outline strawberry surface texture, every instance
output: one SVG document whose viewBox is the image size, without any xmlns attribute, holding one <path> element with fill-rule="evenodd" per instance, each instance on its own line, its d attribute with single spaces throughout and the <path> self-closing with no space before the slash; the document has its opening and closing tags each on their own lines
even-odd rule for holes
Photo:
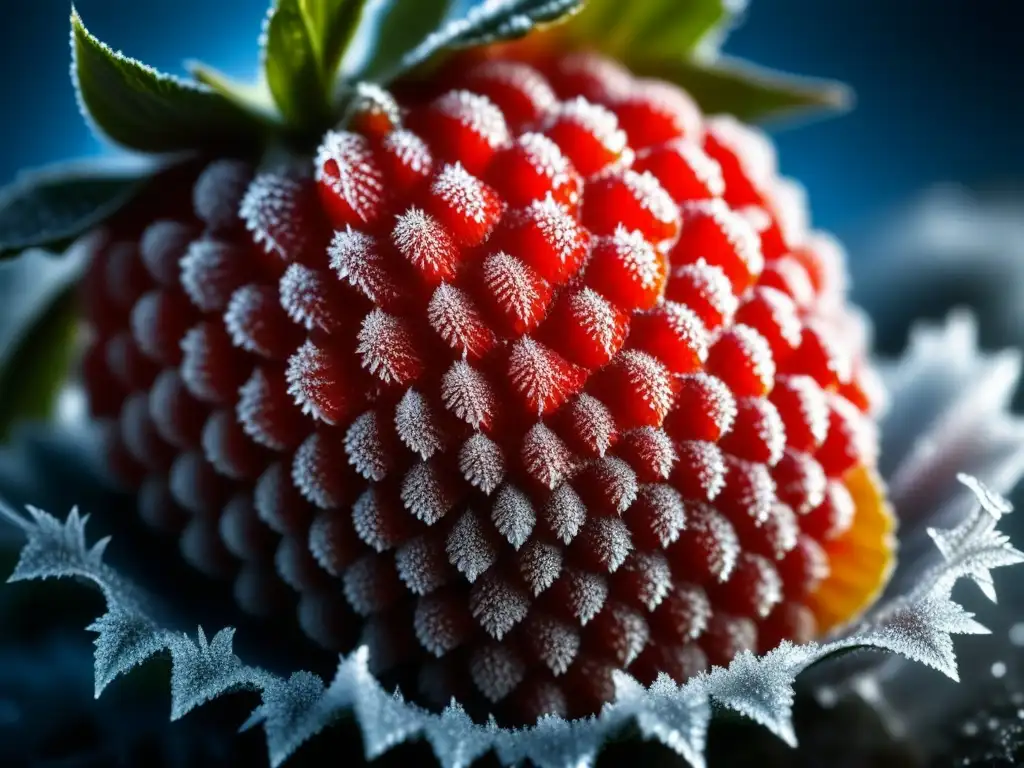
<svg viewBox="0 0 1024 768">
<path fill-rule="evenodd" d="M 195 568 L 232 582 L 241 608 L 267 617 L 294 616 L 312 640 L 339 652 L 366 643 L 375 671 L 400 675 L 405 694 L 436 707 L 456 696 L 515 725 L 548 714 L 591 715 L 614 696 L 612 672 L 623 669 L 646 684 L 663 672 L 680 682 L 747 649 L 764 653 L 785 639 L 803 643 L 855 618 L 882 586 L 891 561 L 884 495 L 875 473 L 877 393 L 860 318 L 846 300 L 842 249 L 810 228 L 800 193 L 778 174 L 769 138 L 729 117 L 704 116 L 687 93 L 668 83 L 634 77 L 612 60 L 588 53 L 533 57 L 498 48 L 451 62 L 415 85 L 361 89 L 343 126 L 327 133 L 313 155 L 265 168 L 224 157 L 162 190 L 158 213 L 144 220 L 122 217 L 94 235 L 83 297 L 91 333 L 82 369 L 92 412 L 104 425 L 108 466 L 140 495 L 140 512 Z"/>
</svg>

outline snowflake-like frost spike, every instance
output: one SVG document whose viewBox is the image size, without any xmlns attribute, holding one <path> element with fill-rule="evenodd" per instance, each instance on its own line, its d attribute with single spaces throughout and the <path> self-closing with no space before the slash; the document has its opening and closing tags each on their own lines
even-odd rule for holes
<svg viewBox="0 0 1024 768">
<path fill-rule="evenodd" d="M 1013 547 L 1006 535 L 999 532 L 996 527 L 1001 516 L 1013 511 L 1009 502 L 974 478 L 961 474 L 958 479 L 975 493 L 979 503 L 975 510 L 958 526 L 951 530 L 927 529 L 929 535 L 935 543 L 944 560 L 937 586 L 946 587 L 962 576 L 972 579 L 991 602 L 997 600 L 991 569 L 1024 562 L 1024 553 Z"/>
<path fill-rule="evenodd" d="M 99 636 L 95 639 L 94 698 L 99 698 L 103 691 L 114 679 L 141 664 L 166 647 L 167 639 L 155 624 L 146 617 L 114 608 L 109 611 L 86 628 L 90 631 L 96 632 Z"/>
<path fill-rule="evenodd" d="M 975 621 L 972 614 L 967 612 L 946 594 L 932 594 L 913 602 L 899 603 L 878 620 L 878 624 L 857 640 L 866 640 L 866 645 L 887 649 L 936 669 L 954 680 L 959 681 L 955 652 L 953 646 L 952 634 L 988 634 L 989 630 Z"/>
<path fill-rule="evenodd" d="M 762 656 L 758 656 L 748 651 L 737 656 L 727 668 L 716 667 L 704 678 L 708 693 L 717 702 L 764 726 L 788 744 L 795 747 L 797 742 L 791 718 L 795 693 L 792 687 L 797 675 L 817 660 L 814 645 L 797 646 L 785 640 L 779 647 Z"/>
<path fill-rule="evenodd" d="M 695 768 L 705 768 L 704 754 L 711 715 L 711 710 L 704 680 L 697 679 L 680 686 L 666 674 L 661 674 L 647 690 L 627 674 L 615 673 L 616 703 L 634 706 L 636 722 L 642 736 L 648 739 L 655 739 L 674 751 Z"/>
<path fill-rule="evenodd" d="M 233 652 L 234 628 L 227 628 L 220 631 L 209 642 L 200 626 L 195 643 L 185 634 L 170 645 L 173 662 L 171 682 L 172 704 L 171 720 L 179 719 L 198 706 L 214 699 L 231 690 L 253 686 L 253 674 Z"/>
<path fill-rule="evenodd" d="M 324 706 L 324 685 L 319 676 L 306 672 L 296 672 L 286 680 L 275 678 L 263 690 L 262 703 L 244 727 L 262 723 L 265 729 L 271 766 L 278 766 L 302 744 L 327 724 L 332 713 Z"/>
</svg>

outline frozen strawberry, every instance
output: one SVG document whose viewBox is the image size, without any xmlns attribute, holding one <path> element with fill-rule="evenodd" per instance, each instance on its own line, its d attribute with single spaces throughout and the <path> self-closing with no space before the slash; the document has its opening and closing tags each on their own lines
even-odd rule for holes
<svg viewBox="0 0 1024 768">
<path fill-rule="evenodd" d="M 641 80 L 598 54 L 526 55 L 513 46 L 448 61 L 420 82 L 356 88 L 343 124 L 323 135 L 317 153 L 282 166 L 221 159 L 193 172 L 192 185 L 168 185 L 150 218 L 88 240 L 92 258 L 82 288 L 91 335 L 81 373 L 113 473 L 140 491 L 140 512 L 204 572 L 231 576 L 240 605 L 261 615 L 297 602 L 300 628 L 336 653 L 366 642 L 375 674 L 401 665 L 413 697 L 445 705 L 452 696 L 516 724 L 544 714 L 591 715 L 614 696 L 616 670 L 652 683 L 662 672 L 682 683 L 711 664 L 727 664 L 740 652 L 814 638 L 822 580 L 841 571 L 861 499 L 846 483 L 876 466 L 873 377 L 845 303 L 841 251 L 807 229 L 797 196 L 778 178 L 768 140 L 727 118 L 704 119 L 688 95 L 669 84 Z"/>
</svg>

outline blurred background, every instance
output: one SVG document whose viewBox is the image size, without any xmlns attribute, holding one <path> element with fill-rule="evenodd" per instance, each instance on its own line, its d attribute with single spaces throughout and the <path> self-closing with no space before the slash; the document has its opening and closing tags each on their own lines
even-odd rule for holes
<svg viewBox="0 0 1024 768">
<path fill-rule="evenodd" d="M 1024 9 L 1008 0 L 751 0 L 743 23 L 727 40 L 725 52 L 772 68 L 844 81 L 857 93 L 856 109 L 848 115 L 773 127 L 783 172 L 806 185 L 816 226 L 836 233 L 848 246 L 856 299 L 872 314 L 881 351 L 894 355 L 902 347 L 913 318 L 941 318 L 953 306 L 968 305 L 979 313 L 982 343 L 987 347 L 1024 347 L 1024 104 L 1024 48 L 1019 41 Z M 68 72 L 68 0 L 0 0 L 5 22 L 0 27 L 0 104 L 5 105 L 0 150 L 0 184 L 6 184 L 22 169 L 71 158 L 114 151 L 94 138 L 78 113 Z M 256 43 L 268 0 L 77 0 L 79 10 L 96 36 L 166 72 L 184 74 L 183 60 L 197 57 L 235 76 L 250 77 L 256 64 Z M 57 698 L 68 713 L 58 718 L 62 730 L 37 734 L 41 743 L 79 745 L 54 755 L 48 765 L 175 764 L 164 746 L 184 731 L 163 731 L 166 699 L 156 700 L 156 731 L 133 740 L 99 733 L 95 722 L 112 720 L 92 711 L 89 675 L 36 675 L 21 656 L 11 664 L 0 652 L 0 745 L 20 737 L 24 701 L 43 702 L 48 712 Z M 73 654 L 76 674 L 87 671 L 88 636 L 79 630 L 95 612 L 92 604 L 65 617 L 74 631 L 74 650 L 54 650 L 30 633 L 34 663 L 53 672 Z M 213 744 L 186 742 L 180 749 L 199 751 L 190 764 L 239 764 L 239 752 L 215 739 Z M 103 703 L 121 713 L 141 702 L 131 687 Z M 146 754 L 111 756 L 108 746 L 130 742 Z M 840 761 L 801 762 L 785 751 L 777 765 L 841 765 Z M 0 646 L 18 630 L 0 616 Z M 251 738 L 243 748 L 258 756 L 263 748 Z M 25 755 L 38 754 L 36 744 L 25 742 Z M 31 764 L 1 757 L 0 765 Z M 1018 536 L 1024 533 L 1024 514 L 1016 522 Z M 95 748 L 95 763 L 81 757 Z M 1021 765 L 1012 761 L 974 764 Z M 898 755 L 888 765 L 904 765 Z"/>
</svg>

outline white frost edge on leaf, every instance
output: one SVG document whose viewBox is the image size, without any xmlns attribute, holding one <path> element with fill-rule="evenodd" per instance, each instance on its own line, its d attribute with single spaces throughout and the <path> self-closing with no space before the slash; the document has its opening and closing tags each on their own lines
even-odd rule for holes
<svg viewBox="0 0 1024 768">
<path fill-rule="evenodd" d="M 577 12 L 582 6 L 581 0 L 548 0 L 543 5 L 533 0 L 483 0 L 465 9 L 464 15 L 449 20 L 403 57 L 400 69 L 407 69 L 426 61 L 433 55 L 467 37 L 475 44 L 483 44 L 524 35 L 535 25 L 531 15 L 542 18 L 548 15 L 566 15 Z M 490 29 L 485 33 L 480 33 L 481 29 Z"/>
<path fill-rule="evenodd" d="M 616 699 L 594 717 L 571 721 L 545 716 L 534 727 L 518 730 L 474 723 L 454 700 L 441 714 L 428 711 L 384 690 L 368 669 L 369 652 L 364 646 L 341 658 L 334 679 L 327 684 L 309 672 L 298 672 L 286 679 L 246 664 L 232 651 L 233 628 L 222 629 L 210 641 L 200 627 L 196 638 L 160 627 L 147 611 L 141 592 L 102 561 L 108 538 L 87 546 L 84 528 L 88 518 L 73 510 L 63 523 L 46 512 L 29 506 L 26 516 L 0 505 L 0 516 L 21 529 L 27 538 L 10 582 L 72 576 L 93 582 L 106 597 L 107 613 L 88 628 L 96 633 L 96 696 L 115 678 L 161 651 L 171 653 L 171 718 L 176 720 L 207 701 L 237 690 L 259 691 L 262 701 L 243 728 L 263 724 L 271 766 L 279 766 L 303 743 L 344 714 L 353 713 L 361 729 L 366 757 L 373 758 L 402 742 L 426 738 L 443 768 L 461 768 L 493 749 L 504 766 L 530 760 L 541 768 L 592 766 L 603 743 L 623 726 L 634 722 L 644 738 L 660 741 L 696 768 L 705 768 L 704 751 L 713 702 L 762 724 L 788 744 L 797 745 L 791 715 L 796 677 L 808 667 L 840 651 L 865 647 L 890 650 L 958 679 L 951 635 L 988 632 L 950 596 L 953 583 L 962 578 L 973 579 L 990 595 L 992 568 L 1024 562 L 1024 554 L 1013 548 L 997 529 L 998 520 L 1011 509 L 1008 502 L 971 477 L 959 477 L 978 499 L 973 512 L 952 530 L 931 531 L 945 562 L 929 573 L 928 581 L 901 599 L 890 601 L 845 635 L 831 641 L 797 646 L 787 643 L 765 655 L 741 654 L 726 668 L 715 668 L 679 686 L 664 675 L 647 689 L 625 673 L 616 674 Z"/>
<path fill-rule="evenodd" d="M 89 40 L 114 59 L 130 68 L 135 68 L 154 77 L 158 81 L 170 84 L 183 90 L 206 94 L 216 94 L 216 91 L 206 84 L 161 71 L 110 46 L 93 35 L 86 26 L 75 6 L 72 4 L 70 40 L 71 53 L 70 76 L 78 110 L 93 136 L 102 144 L 122 152 L 125 148 L 107 133 L 93 118 L 85 102 L 79 78 L 78 53 L 76 43 L 76 32 L 74 24 L 78 23 Z"/>
</svg>

